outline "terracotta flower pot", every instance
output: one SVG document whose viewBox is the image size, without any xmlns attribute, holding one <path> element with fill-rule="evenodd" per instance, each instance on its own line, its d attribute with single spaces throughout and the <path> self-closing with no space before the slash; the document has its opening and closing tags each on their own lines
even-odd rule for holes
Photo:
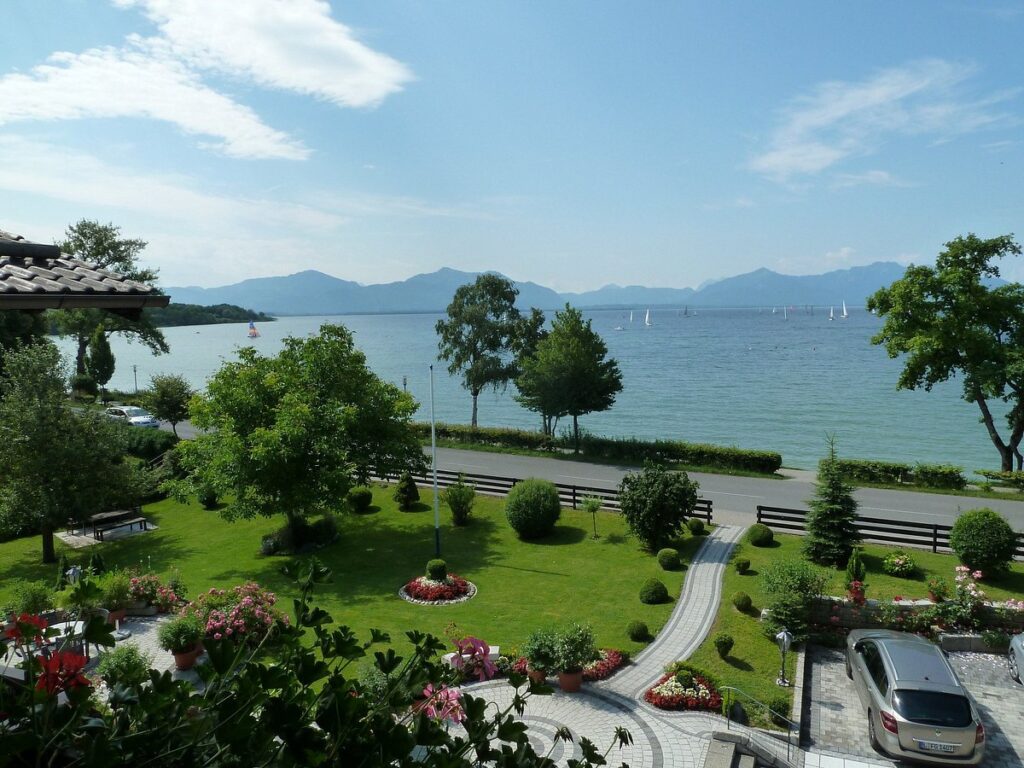
<svg viewBox="0 0 1024 768">
<path fill-rule="evenodd" d="M 195 664 L 199 656 L 202 652 L 198 647 L 194 647 L 193 649 L 179 653 L 172 652 L 177 670 L 183 671 L 191 669 Z"/>
<path fill-rule="evenodd" d="M 528 665 L 527 666 L 527 675 L 530 681 L 536 683 L 545 683 L 547 675 L 544 671 L 535 669 Z"/>
<path fill-rule="evenodd" d="M 581 670 L 573 672 L 560 671 L 558 674 L 559 685 L 562 690 L 569 693 L 578 692 L 581 688 L 583 680 L 583 672 Z"/>
</svg>

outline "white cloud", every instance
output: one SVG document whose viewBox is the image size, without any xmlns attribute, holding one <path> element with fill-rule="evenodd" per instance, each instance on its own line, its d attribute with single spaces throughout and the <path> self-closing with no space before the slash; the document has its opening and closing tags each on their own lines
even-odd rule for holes
<svg viewBox="0 0 1024 768">
<path fill-rule="evenodd" d="M 315 96 L 341 106 L 362 107 L 375 105 L 412 79 L 411 72 L 401 63 L 358 42 L 348 27 L 332 19 L 330 4 L 318 0 L 113 0 L 120 7 L 139 7 L 156 24 L 171 50 L 196 68 L 213 69 L 249 79 L 260 85 Z"/>
<path fill-rule="evenodd" d="M 748 162 L 751 169 L 777 181 L 787 182 L 794 177 L 815 175 L 848 158 L 867 155 L 877 150 L 887 138 L 896 135 L 928 135 L 940 141 L 1001 122 L 1005 117 L 996 110 L 997 105 L 1016 95 L 1016 91 L 1007 91 L 972 99 L 963 97 L 963 84 L 976 72 L 972 65 L 930 59 L 880 71 L 860 82 L 832 81 L 820 84 L 809 94 L 795 99 L 784 108 L 768 143 L 768 148 Z"/>
<path fill-rule="evenodd" d="M 912 186 L 908 183 L 883 170 L 869 170 L 861 173 L 841 173 L 834 176 L 833 188 L 844 188 L 867 185 L 878 186 L 901 187 Z"/>
<path fill-rule="evenodd" d="M 833 267 L 837 267 L 848 264 L 852 261 L 856 253 L 855 249 L 849 246 L 843 246 L 836 250 L 826 252 L 823 259 L 825 263 Z"/>
</svg>

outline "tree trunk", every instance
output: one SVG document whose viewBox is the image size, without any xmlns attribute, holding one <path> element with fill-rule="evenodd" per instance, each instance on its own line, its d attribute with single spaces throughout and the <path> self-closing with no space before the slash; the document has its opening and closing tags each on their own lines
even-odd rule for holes
<svg viewBox="0 0 1024 768">
<path fill-rule="evenodd" d="M 474 390 L 471 392 L 472 396 L 472 410 L 471 427 L 476 430 L 478 423 L 478 400 L 479 390 Z"/>
<path fill-rule="evenodd" d="M 54 533 L 53 527 L 49 523 L 44 523 L 41 530 L 42 540 L 42 558 L 44 563 L 54 563 L 58 561 L 55 554 Z"/>
<path fill-rule="evenodd" d="M 983 420 L 991 440 L 1000 454 L 1001 464 L 1001 471 L 1008 472 L 1013 471 L 1016 444 L 1007 445 L 1002 439 L 995 426 L 994 420 L 985 398 L 978 388 L 973 393 L 974 398 L 982 412 Z"/>
<path fill-rule="evenodd" d="M 171 422 L 172 426 L 172 432 L 177 439 L 178 435 L 176 430 L 176 426 L 177 422 Z"/>
<path fill-rule="evenodd" d="M 86 362 L 86 355 L 89 341 L 88 337 L 78 337 L 77 341 L 76 362 L 76 374 L 80 375 L 84 375 L 87 373 Z"/>
<path fill-rule="evenodd" d="M 577 454 L 579 453 L 579 437 L 578 416 L 575 414 L 573 414 L 573 421 L 574 443 L 574 453 Z"/>
</svg>

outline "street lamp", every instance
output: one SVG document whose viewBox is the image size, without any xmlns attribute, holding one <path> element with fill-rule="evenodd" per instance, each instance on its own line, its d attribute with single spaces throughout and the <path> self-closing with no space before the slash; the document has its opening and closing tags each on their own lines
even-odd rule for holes
<svg viewBox="0 0 1024 768">
<path fill-rule="evenodd" d="M 776 681 L 777 686 L 788 687 L 792 683 L 786 678 L 785 667 L 785 657 L 793 642 L 793 635 L 786 629 L 784 628 L 774 636 L 780 650 L 781 659 L 781 663 L 779 675 Z"/>
</svg>

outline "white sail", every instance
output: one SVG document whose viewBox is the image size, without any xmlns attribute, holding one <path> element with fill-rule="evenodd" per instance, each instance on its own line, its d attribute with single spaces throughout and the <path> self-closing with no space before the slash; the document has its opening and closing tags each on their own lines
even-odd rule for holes
<svg viewBox="0 0 1024 768">
<path fill-rule="evenodd" d="M 829 320 L 832 321 L 835 319 L 834 316 L 834 306 L 832 306 L 831 308 L 830 306 Z"/>
<path fill-rule="evenodd" d="M 784 306 L 784 320 L 788 320 L 788 312 L 787 307 Z"/>
<path fill-rule="evenodd" d="M 846 309 L 845 301 L 843 301 L 842 306 L 842 313 L 841 318 L 845 320 L 848 316 L 847 307 Z"/>
<path fill-rule="evenodd" d="M 632 323 L 634 318 L 633 317 L 633 312 L 631 309 L 629 317 L 629 322 Z"/>
<path fill-rule="evenodd" d="M 651 326 L 650 317 L 650 310 L 648 309 L 647 308 L 645 316 L 645 320 L 644 322 L 646 326 Z"/>
</svg>

